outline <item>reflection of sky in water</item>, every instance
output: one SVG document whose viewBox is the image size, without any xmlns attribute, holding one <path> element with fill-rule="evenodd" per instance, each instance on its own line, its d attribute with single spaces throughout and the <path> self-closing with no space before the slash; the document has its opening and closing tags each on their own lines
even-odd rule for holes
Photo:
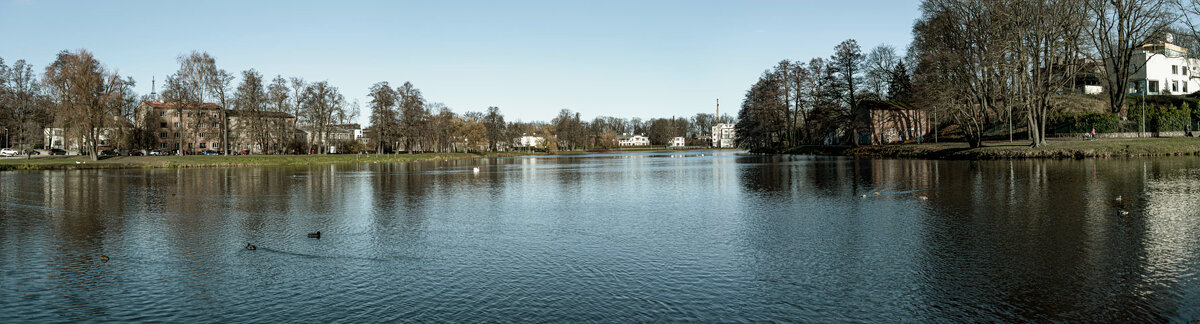
<svg viewBox="0 0 1200 324">
<path fill-rule="evenodd" d="M 799 156 L 758 156 L 719 151 L 543 156 L 413 163 L 207 169 L 0 172 L 0 292 L 1 322 L 88 321 L 269 321 L 278 319 L 456 321 L 783 321 L 822 322 L 922 320 L 977 321 L 1162 321 L 1200 318 L 1198 168 L 1196 159 L 1112 160 L 921 161 Z M 321 240 L 305 238 L 305 232 L 323 231 Z M 102 253 L 114 257 L 108 264 L 95 260 Z M 254 252 L 241 248 L 250 241 L 260 248 Z"/>
</svg>

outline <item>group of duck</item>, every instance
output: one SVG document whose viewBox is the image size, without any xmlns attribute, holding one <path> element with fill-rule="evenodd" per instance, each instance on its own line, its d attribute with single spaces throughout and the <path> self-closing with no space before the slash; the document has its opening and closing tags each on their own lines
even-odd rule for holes
<svg viewBox="0 0 1200 324">
<path fill-rule="evenodd" d="M 919 200 L 928 200 L 928 197 L 924 195 L 921 195 L 916 198 Z M 869 195 L 864 194 L 861 194 L 860 196 L 861 198 L 865 198 Z M 881 193 L 877 191 L 875 193 L 874 191 L 874 196 L 879 196 Z"/>
<path fill-rule="evenodd" d="M 307 237 L 310 238 L 320 239 L 321 237 L 321 233 L 322 232 L 318 231 L 316 232 L 312 232 L 307 234 Z M 244 249 L 251 250 L 256 250 L 257 248 L 256 246 L 248 242 Z"/>
</svg>

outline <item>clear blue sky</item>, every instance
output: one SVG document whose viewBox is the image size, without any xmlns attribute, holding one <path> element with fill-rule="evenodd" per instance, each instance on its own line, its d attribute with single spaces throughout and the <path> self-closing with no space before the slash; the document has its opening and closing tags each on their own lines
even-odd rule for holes
<svg viewBox="0 0 1200 324">
<path fill-rule="evenodd" d="M 911 40 L 911 25 L 918 14 L 918 1 L 572 1 L 152 1 L 64 1 L 0 0 L 0 55 L 9 63 L 22 58 L 41 69 L 61 50 L 85 48 L 93 52 L 108 68 L 137 79 L 139 93 L 149 93 L 152 75 L 160 81 L 177 69 L 176 56 L 197 49 L 215 56 L 218 67 L 236 73 L 253 67 L 269 78 L 277 74 L 329 81 L 351 99 L 358 99 L 363 107 L 361 120 L 366 121 L 367 90 L 374 82 L 387 81 L 395 85 L 411 80 L 431 102 L 443 102 L 459 113 L 498 106 L 509 120 L 549 120 L 563 107 L 581 113 L 586 120 L 599 115 L 642 118 L 686 116 L 713 111 L 715 97 L 722 100 L 722 113 L 735 114 L 743 94 L 761 72 L 780 60 L 828 57 L 836 44 L 851 37 L 866 50 L 884 42 L 902 51 Z"/>
</svg>

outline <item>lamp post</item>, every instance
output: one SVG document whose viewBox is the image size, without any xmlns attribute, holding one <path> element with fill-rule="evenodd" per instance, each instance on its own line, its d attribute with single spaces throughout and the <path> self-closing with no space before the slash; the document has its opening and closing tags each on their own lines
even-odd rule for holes
<svg viewBox="0 0 1200 324">
<path fill-rule="evenodd" d="M 3 127 L 3 128 L 5 132 L 5 138 L 3 147 L 7 148 L 8 146 L 9 148 L 9 131 L 7 127 Z"/>
<path fill-rule="evenodd" d="M 1149 90 L 1149 79 L 1145 79 L 1146 87 L 1143 89 L 1141 99 L 1141 117 L 1140 126 L 1139 137 L 1144 137 L 1143 133 L 1145 132 L 1145 104 L 1144 99 Z"/>
</svg>

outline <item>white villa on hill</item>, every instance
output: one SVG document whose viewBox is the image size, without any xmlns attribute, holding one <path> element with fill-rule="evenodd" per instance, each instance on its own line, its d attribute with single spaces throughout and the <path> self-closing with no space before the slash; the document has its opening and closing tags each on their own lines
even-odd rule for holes
<svg viewBox="0 0 1200 324">
<path fill-rule="evenodd" d="M 619 146 L 646 146 L 650 145 L 649 138 L 643 135 L 630 135 L 627 134 L 618 136 L 618 142 Z"/>
<path fill-rule="evenodd" d="M 1165 42 L 1142 45 L 1135 53 L 1133 59 L 1136 71 L 1130 78 L 1130 93 L 1156 95 L 1163 94 L 1182 95 L 1200 91 L 1200 82 L 1193 76 L 1200 67 L 1200 60 L 1189 58 L 1187 49 L 1170 43 L 1173 39 L 1172 35 L 1168 35 Z M 1141 62 L 1145 62 L 1143 68 L 1137 68 Z"/>
</svg>

